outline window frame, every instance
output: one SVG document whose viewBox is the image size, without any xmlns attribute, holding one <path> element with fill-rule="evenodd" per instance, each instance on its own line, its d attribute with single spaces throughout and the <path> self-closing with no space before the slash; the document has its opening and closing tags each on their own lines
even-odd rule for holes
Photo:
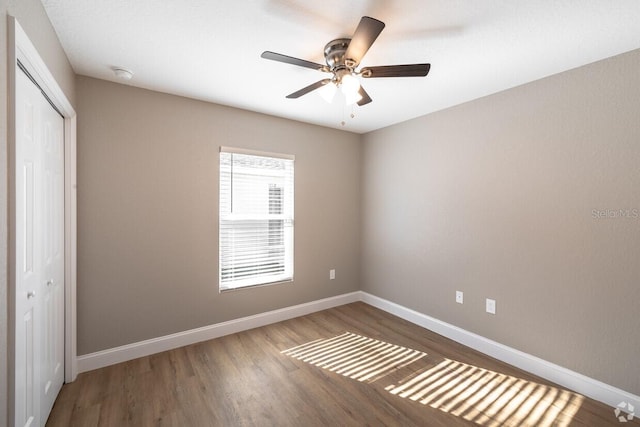
<svg viewBox="0 0 640 427">
<path fill-rule="evenodd" d="M 294 203 L 295 155 L 260 151 L 240 148 L 221 146 L 219 152 L 218 161 L 219 165 L 218 176 L 219 180 L 218 199 L 218 287 L 219 293 L 292 282 L 294 281 L 294 216 Z M 261 274 L 233 280 L 223 280 L 223 267 L 229 263 L 223 263 L 223 258 L 228 254 L 228 250 L 223 249 L 223 224 L 232 235 L 238 230 L 242 232 L 241 223 L 237 228 L 229 227 L 231 221 L 266 221 L 267 225 L 265 229 L 269 243 L 262 243 L 266 249 L 270 246 L 274 230 L 281 228 L 283 271 L 280 275 L 266 270 Z M 267 204 L 267 220 L 264 214 L 248 214 L 230 212 L 224 213 L 225 205 L 234 203 L 232 198 L 240 196 L 233 191 L 234 183 L 233 166 L 229 172 L 223 170 L 223 154 L 231 154 L 230 160 L 233 164 L 233 155 L 251 156 L 292 162 L 284 170 L 282 180 L 282 186 L 273 186 L 277 184 L 268 183 Z M 265 168 L 265 174 L 259 176 L 264 178 L 274 173 Z M 283 203 L 276 208 L 280 212 L 274 212 L 273 203 Z M 230 177 L 225 181 L 223 173 L 231 173 Z M 273 197 L 281 197 L 282 200 L 274 202 Z M 255 232 L 260 233 L 260 227 L 251 229 Z M 282 221 L 276 228 L 273 221 Z M 247 203 L 255 199 L 251 198 L 242 200 Z M 239 173 L 236 183 L 243 179 Z M 269 215 L 276 215 L 280 218 L 273 218 Z M 227 246 L 231 242 L 225 239 Z M 230 197 L 223 201 L 223 197 Z M 228 188 L 222 187 L 229 184 Z M 278 259 L 274 255 L 273 260 Z M 258 263 L 255 269 L 259 269 Z M 232 256 L 236 255 L 235 251 Z"/>
</svg>

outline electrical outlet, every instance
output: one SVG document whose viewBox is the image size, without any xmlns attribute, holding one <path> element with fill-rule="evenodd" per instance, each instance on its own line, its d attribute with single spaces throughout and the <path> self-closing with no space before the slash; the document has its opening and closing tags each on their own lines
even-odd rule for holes
<svg viewBox="0 0 640 427">
<path fill-rule="evenodd" d="M 329 278 L 330 280 L 334 280 L 335 278 L 335 269 L 331 269 L 329 273 Z"/>
<path fill-rule="evenodd" d="M 463 304 L 463 292 L 461 291 L 456 291 L 456 295 L 455 299 L 457 303 L 462 304 Z"/>
<path fill-rule="evenodd" d="M 492 299 L 487 298 L 486 301 L 486 312 L 492 314 L 496 315 L 496 301 Z"/>
</svg>

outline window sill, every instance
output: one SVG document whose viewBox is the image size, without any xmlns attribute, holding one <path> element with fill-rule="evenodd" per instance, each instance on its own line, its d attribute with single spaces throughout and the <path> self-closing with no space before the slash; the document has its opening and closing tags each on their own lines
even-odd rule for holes
<svg viewBox="0 0 640 427">
<path fill-rule="evenodd" d="M 287 279 L 279 280 L 271 282 L 257 284 L 226 288 L 219 288 L 219 293 L 224 293 L 243 290 L 253 289 L 253 288 L 269 286 L 282 284 L 293 283 L 294 279 Z"/>
</svg>

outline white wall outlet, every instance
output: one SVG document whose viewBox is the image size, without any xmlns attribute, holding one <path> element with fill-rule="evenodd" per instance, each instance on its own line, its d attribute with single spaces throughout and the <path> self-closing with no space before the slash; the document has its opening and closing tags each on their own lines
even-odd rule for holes
<svg viewBox="0 0 640 427">
<path fill-rule="evenodd" d="M 463 304 L 463 292 L 461 291 L 456 291 L 456 298 L 455 296 L 456 303 Z"/>
<path fill-rule="evenodd" d="M 496 315 L 496 301 L 492 299 L 487 298 L 486 301 L 486 312 L 492 314 Z"/>
<path fill-rule="evenodd" d="M 331 269 L 329 273 L 329 278 L 330 280 L 334 280 L 335 278 L 335 269 Z"/>
</svg>

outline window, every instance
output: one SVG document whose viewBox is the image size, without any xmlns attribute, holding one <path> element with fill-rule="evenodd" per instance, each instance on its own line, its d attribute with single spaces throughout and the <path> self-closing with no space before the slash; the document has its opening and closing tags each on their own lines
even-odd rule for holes
<svg viewBox="0 0 640 427">
<path fill-rule="evenodd" d="M 220 148 L 219 237 L 219 286 L 221 291 L 293 280 L 293 210 L 294 156 L 264 153 L 225 147 Z"/>
</svg>

